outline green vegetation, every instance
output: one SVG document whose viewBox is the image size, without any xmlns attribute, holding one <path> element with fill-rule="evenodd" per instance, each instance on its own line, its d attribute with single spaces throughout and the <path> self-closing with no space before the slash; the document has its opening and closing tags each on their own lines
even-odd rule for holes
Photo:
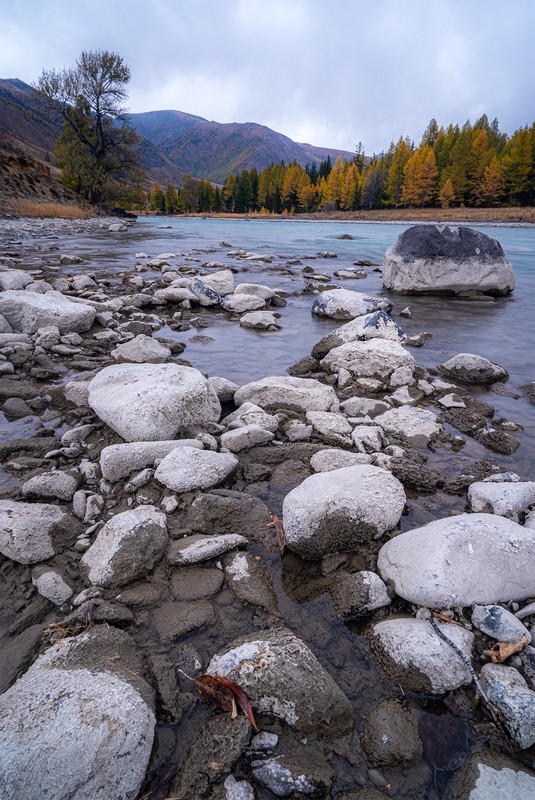
<svg viewBox="0 0 535 800">
<path fill-rule="evenodd" d="M 167 213 L 224 211 L 238 213 L 263 212 L 276 214 L 324 211 L 354 211 L 362 209 L 461 207 L 533 206 L 535 202 L 535 123 L 520 128 L 509 137 L 500 131 L 497 119 L 490 123 L 484 115 L 473 125 L 468 122 L 461 128 L 455 124 L 441 129 L 433 118 L 429 124 L 418 147 L 406 137 L 392 143 L 387 153 L 367 159 L 360 141 L 353 159 L 345 162 L 339 157 L 332 166 L 329 157 L 319 165 L 303 167 L 296 163 L 271 165 L 259 173 L 255 169 L 229 174 L 221 191 L 207 181 L 186 180 L 186 184 L 177 194 L 178 202 L 166 199 L 169 192 L 158 201 L 152 189 L 150 208 Z"/>
<path fill-rule="evenodd" d="M 137 146 L 139 138 L 124 119 L 125 87 L 130 78 L 130 71 L 118 54 L 105 51 L 83 51 L 74 68 L 59 70 L 43 70 L 36 87 L 54 110 L 60 114 L 64 122 L 64 129 L 55 146 L 55 158 L 62 169 L 64 182 L 93 204 L 110 206 L 135 204 L 145 200 L 140 187 L 143 178 Z"/>
</svg>

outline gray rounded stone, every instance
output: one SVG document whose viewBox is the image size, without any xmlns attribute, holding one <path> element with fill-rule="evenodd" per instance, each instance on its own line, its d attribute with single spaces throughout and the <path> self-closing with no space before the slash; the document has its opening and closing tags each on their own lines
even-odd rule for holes
<svg viewBox="0 0 535 800">
<path fill-rule="evenodd" d="M 82 557 L 80 567 L 92 584 L 103 586 L 122 586 L 147 574 L 161 558 L 168 543 L 168 536 L 166 524 L 166 516 L 153 506 L 146 505 L 115 515 L 100 531 L 95 541 Z"/>
<path fill-rule="evenodd" d="M 473 511 L 496 514 L 518 521 L 518 516 L 535 503 L 535 481 L 501 482 L 479 481 L 471 484 L 468 489 L 468 500 Z"/>
<path fill-rule="evenodd" d="M 404 690 L 409 691 L 441 694 L 471 683 L 472 677 L 466 665 L 457 652 L 438 636 L 429 622 L 421 619 L 405 618 L 392 618 L 374 624 L 370 632 L 372 646 L 383 668 L 394 685 L 401 685 Z M 470 659 L 474 635 L 460 626 L 437 623 L 442 632 Z"/>
<path fill-rule="evenodd" d="M 23 483 L 21 490 L 23 495 L 30 496 L 48 498 L 55 498 L 66 501 L 71 500 L 76 490 L 77 484 L 77 480 L 72 476 L 58 470 L 37 475 Z"/>
<path fill-rule="evenodd" d="M 3 800 L 33 800 L 46 797 L 58 800 L 109 800 L 113 797 L 133 800 L 138 794 L 150 759 L 155 723 L 151 690 L 140 677 L 143 667 L 130 636 L 116 629 L 98 625 L 92 631 L 65 640 L 49 649 L 0 699 L 0 792 Z"/>
<path fill-rule="evenodd" d="M 404 532 L 383 545 L 378 555 L 378 569 L 383 580 L 391 582 L 399 596 L 417 605 L 431 607 L 453 607 L 521 600 L 535 596 L 535 573 L 532 566 L 535 558 L 535 539 L 531 531 L 504 517 L 486 514 L 462 514 L 431 522 L 425 526 Z"/>
<path fill-rule="evenodd" d="M 448 378 L 452 378 L 468 384 L 490 384 L 507 380 L 509 376 L 506 370 L 499 365 L 481 356 L 469 353 L 460 353 L 450 359 L 438 367 L 441 374 Z"/>
<path fill-rule="evenodd" d="M 155 473 L 155 478 L 161 483 L 176 492 L 184 492 L 215 487 L 224 481 L 238 466 L 238 459 L 232 454 L 201 450 L 191 447 L 186 446 L 176 448 L 162 460 Z"/>
<path fill-rule="evenodd" d="M 319 558 L 327 553 L 354 550 L 371 538 L 376 538 L 397 525 L 405 504 L 405 493 L 401 484 L 390 472 L 370 465 L 355 465 L 310 476 L 286 496 L 283 505 L 283 515 L 287 546 L 305 558 Z"/>
<path fill-rule="evenodd" d="M 315 411 L 337 411 L 339 406 L 336 394 L 332 386 L 328 386 L 312 379 L 299 378 L 287 376 L 271 376 L 244 385 L 237 390 L 234 397 L 235 405 L 240 405 L 246 402 L 251 402 L 267 410 L 273 410 L 284 408 L 300 412 Z"/>
<path fill-rule="evenodd" d="M 525 749 L 531 747 L 535 742 L 535 692 L 529 688 L 523 677 L 515 668 L 498 664 L 486 664 L 482 667 L 480 678 L 483 689 L 487 695 L 490 702 L 497 706 L 504 716 L 506 727 L 513 740 L 520 748 Z"/>
<path fill-rule="evenodd" d="M 472 614 L 471 619 L 474 626 L 487 635 L 500 642 L 507 643 L 513 643 L 518 642 L 524 635 L 528 643 L 532 641 L 532 636 L 530 632 L 514 614 L 501 606 L 497 605 L 489 605 L 481 606 L 475 605 Z"/>
<path fill-rule="evenodd" d="M 25 290 L 9 290 L 0 293 L 0 312 L 14 330 L 31 335 L 43 327 L 54 325 L 63 333 L 78 332 L 84 332 L 90 330 L 96 315 L 96 311 L 92 306 L 73 302 L 58 291 L 50 291 L 42 294 Z"/>
<path fill-rule="evenodd" d="M 69 525 L 70 517 L 64 513 L 62 509 L 53 505 L 34 503 L 25 503 L 8 500 L 0 500 L 0 552 L 5 556 L 23 564 L 31 564 L 46 560 L 55 555 L 57 548 L 55 541 L 56 535 L 63 534 Z"/>
</svg>

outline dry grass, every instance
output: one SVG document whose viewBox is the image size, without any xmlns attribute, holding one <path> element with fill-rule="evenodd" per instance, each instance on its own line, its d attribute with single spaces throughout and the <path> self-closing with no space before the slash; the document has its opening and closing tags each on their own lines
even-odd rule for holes
<svg viewBox="0 0 535 800">
<path fill-rule="evenodd" d="M 230 213 L 210 213 L 188 214 L 187 216 L 228 218 L 271 219 L 293 219 L 327 221 L 325 220 L 371 222 L 375 221 L 390 222 L 398 221 L 405 222 L 414 222 L 423 221 L 428 222 L 483 223 L 487 222 L 535 224 L 535 207 L 503 207 L 501 208 L 460 208 L 388 209 L 364 211 L 302 213 L 293 215 L 287 214 L 280 215 L 261 213 L 238 214 Z"/>
<path fill-rule="evenodd" d="M 9 211 L 14 214 L 21 216 L 28 217 L 72 219 L 82 219 L 95 215 L 87 209 L 77 206 L 56 202 L 32 200 L 28 199 L 12 200 L 9 204 Z"/>
</svg>

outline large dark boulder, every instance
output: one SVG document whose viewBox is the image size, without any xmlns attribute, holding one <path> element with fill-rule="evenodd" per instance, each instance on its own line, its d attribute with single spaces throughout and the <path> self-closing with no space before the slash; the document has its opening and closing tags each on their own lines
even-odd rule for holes
<svg viewBox="0 0 535 800">
<path fill-rule="evenodd" d="M 402 233 L 397 240 L 385 253 L 383 265 L 383 285 L 394 292 L 402 294 L 440 294 L 463 295 L 476 293 L 489 294 L 495 296 L 506 295 L 514 289 L 515 279 L 512 265 L 507 259 L 499 242 L 483 233 L 464 227 L 451 228 L 441 225 L 422 225 L 414 225 Z"/>
</svg>

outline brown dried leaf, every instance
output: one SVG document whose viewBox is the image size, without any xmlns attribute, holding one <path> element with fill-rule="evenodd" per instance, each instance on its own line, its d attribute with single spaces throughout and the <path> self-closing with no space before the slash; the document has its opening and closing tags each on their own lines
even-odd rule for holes
<svg viewBox="0 0 535 800">
<path fill-rule="evenodd" d="M 233 719 L 237 716 L 237 709 L 236 704 L 240 707 L 249 720 L 253 728 L 258 731 L 251 705 L 247 696 L 243 690 L 237 685 L 223 676 L 214 676 L 204 674 L 195 679 L 195 683 L 198 693 L 202 700 L 212 706 L 231 713 Z"/>
<path fill-rule="evenodd" d="M 200 698 L 209 705 L 214 708 L 218 708 L 223 711 L 231 713 L 233 709 L 234 695 L 221 681 L 219 676 L 205 675 L 201 675 L 195 679 L 195 685 Z"/>
<path fill-rule="evenodd" d="M 528 639 L 524 634 L 519 641 L 512 643 L 504 643 L 498 642 L 489 650 L 484 651 L 484 655 L 489 658 L 490 658 L 493 663 L 502 663 L 507 660 L 510 656 L 523 650 L 523 649 L 528 643 Z"/>
<path fill-rule="evenodd" d="M 280 549 L 283 550 L 286 545 L 286 538 L 282 521 L 275 513 L 271 513 L 274 522 L 269 525 L 274 527 Z"/>
</svg>

